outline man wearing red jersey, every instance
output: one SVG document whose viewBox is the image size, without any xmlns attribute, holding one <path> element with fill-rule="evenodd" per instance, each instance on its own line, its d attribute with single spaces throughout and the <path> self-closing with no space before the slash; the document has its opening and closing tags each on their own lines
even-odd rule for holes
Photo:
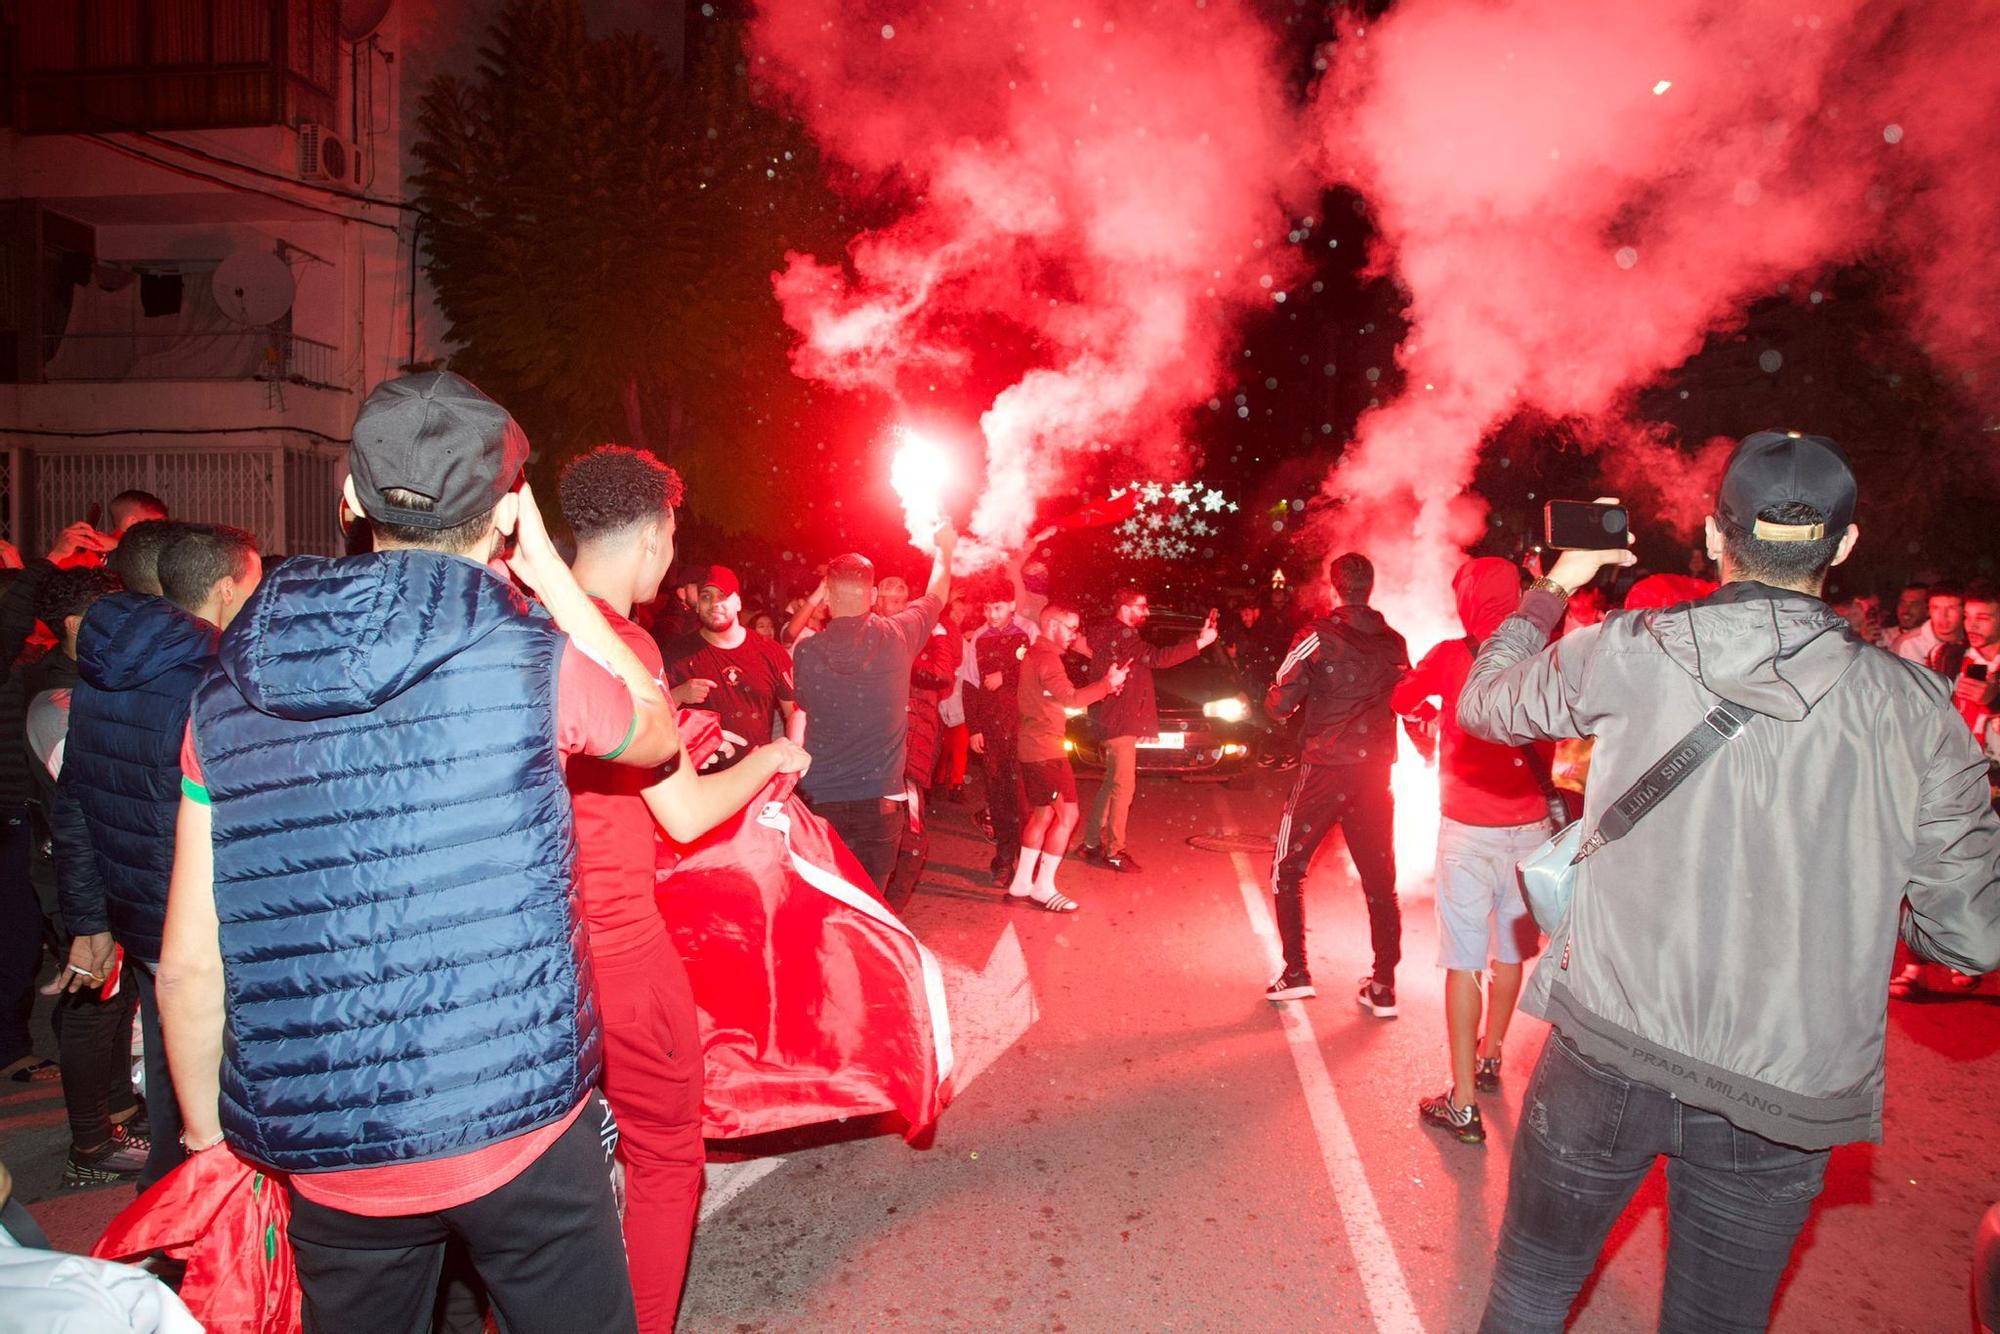
<svg viewBox="0 0 2000 1334">
<path fill-rule="evenodd" d="M 803 749 L 784 739 L 756 748 L 723 772 L 698 778 L 687 764 L 667 775 L 576 757 L 568 768 L 577 840 L 576 877 L 603 1017 L 604 1090 L 618 1119 L 627 1174 L 626 1244 L 640 1331 L 671 1330 L 680 1296 L 702 1180 L 702 1059 L 694 1003 L 682 961 L 670 942 L 654 899 L 655 820 L 679 841 L 691 841 L 743 806 L 778 772 L 802 772 L 808 761 Z M 605 444 L 569 463 L 559 481 L 560 506 L 578 542 L 573 571 L 620 637 L 662 683 L 665 669 L 656 641 L 629 619 L 633 606 L 655 597 L 673 559 L 674 513 L 683 489 L 676 472 L 647 452 Z"/>
</svg>

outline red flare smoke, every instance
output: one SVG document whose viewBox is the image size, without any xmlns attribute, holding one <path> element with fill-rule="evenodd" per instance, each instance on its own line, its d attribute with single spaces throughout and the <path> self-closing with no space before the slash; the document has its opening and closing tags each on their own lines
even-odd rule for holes
<svg viewBox="0 0 2000 1334">
<path fill-rule="evenodd" d="M 1876 255 L 1905 268 L 1907 312 L 1931 351 L 1992 402 L 2000 385 L 1972 378 L 1992 362 L 1997 275 L 1989 254 L 1999 216 L 1989 182 L 2000 163 L 2000 7 L 1826 0 L 1809 8 L 1766 0 L 1666 0 L 1606 5 L 1594 0 L 1404 0 L 1379 25 L 1345 34 L 1317 107 L 1332 173 L 1353 179 L 1372 201 L 1389 261 L 1409 291 L 1411 331 L 1399 353 L 1410 389 L 1367 417 L 1325 489 L 1336 500 L 1330 542 L 1381 554 L 1390 616 L 1418 633 L 1481 517 L 1465 493 L 1483 436 L 1520 408 L 1615 421 L 1632 390 L 1690 356 L 1712 330 L 1736 322 L 1750 301 L 1836 262 Z M 1649 437 L 1608 427 L 1629 453 Z"/>
<path fill-rule="evenodd" d="M 1181 414 L 1216 390 L 1231 325 L 1247 310 L 1272 303 L 1291 275 L 1277 194 L 1294 160 L 1294 141 L 1266 30 L 1238 6 L 1083 0 L 1054 10 L 1021 0 L 958 6 L 790 0 L 761 7 L 751 33 L 760 73 L 794 103 L 826 150 L 872 185 L 890 181 L 915 200 L 897 221 L 855 240 L 843 265 L 796 253 L 774 283 L 788 322 L 803 336 L 793 361 L 800 374 L 844 387 L 899 392 L 963 375 L 974 360 L 977 323 L 998 318 L 1026 334 L 1038 360 L 995 396 L 981 419 L 989 474 L 970 527 L 993 548 L 1019 544 L 1043 495 L 1071 488 L 1085 453 L 1116 446 L 1155 456 L 1178 441 Z"/>
</svg>

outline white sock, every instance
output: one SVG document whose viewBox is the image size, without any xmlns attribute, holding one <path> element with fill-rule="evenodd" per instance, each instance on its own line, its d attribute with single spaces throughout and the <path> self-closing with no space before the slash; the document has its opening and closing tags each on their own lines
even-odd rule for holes
<svg viewBox="0 0 2000 1334">
<path fill-rule="evenodd" d="M 1035 887 L 1043 892 L 1043 897 L 1055 890 L 1054 877 L 1063 858 L 1060 854 L 1044 851 L 1034 881 Z"/>
<path fill-rule="evenodd" d="M 1039 849 L 1023 847 L 1008 891 L 1013 894 L 1026 896 L 1034 884 L 1036 869 L 1036 860 L 1041 854 Z"/>
</svg>

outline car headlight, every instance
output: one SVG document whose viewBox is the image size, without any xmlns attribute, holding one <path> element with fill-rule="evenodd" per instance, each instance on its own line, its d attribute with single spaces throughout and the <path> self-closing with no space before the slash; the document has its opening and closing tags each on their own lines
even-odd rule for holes
<svg viewBox="0 0 2000 1334">
<path fill-rule="evenodd" d="M 1248 716 L 1249 707 L 1247 699 L 1241 696 L 1233 696 L 1206 703 L 1203 707 L 1203 716 L 1226 722 L 1239 722 Z"/>
</svg>

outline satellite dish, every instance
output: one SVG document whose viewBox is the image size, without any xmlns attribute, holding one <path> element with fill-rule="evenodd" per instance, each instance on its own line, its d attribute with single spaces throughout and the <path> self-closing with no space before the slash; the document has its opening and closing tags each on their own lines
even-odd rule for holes
<svg viewBox="0 0 2000 1334">
<path fill-rule="evenodd" d="M 262 327 L 277 321 L 292 307 L 295 291 L 295 282 L 289 264 L 270 251 L 242 251 L 228 257 L 217 266 L 212 277 L 213 296 L 218 307 L 227 318 L 238 324 Z"/>
<path fill-rule="evenodd" d="M 342 39 L 351 42 L 358 42 L 370 35 L 383 22 L 393 0 L 340 0 L 340 24 Z"/>
</svg>

